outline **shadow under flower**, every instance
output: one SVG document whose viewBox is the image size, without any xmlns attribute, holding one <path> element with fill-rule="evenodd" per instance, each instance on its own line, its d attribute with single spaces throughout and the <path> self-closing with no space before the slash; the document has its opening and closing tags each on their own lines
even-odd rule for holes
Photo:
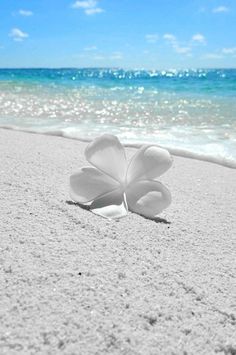
<svg viewBox="0 0 236 355">
<path fill-rule="evenodd" d="M 141 215 L 142 214 L 137 214 L 140 216 L 144 218 L 144 219 L 151 220 L 157 223 L 170 224 L 172 223 L 163 218 L 157 217 L 153 218 L 149 218 Z M 90 211 L 90 206 L 88 205 L 80 204 L 80 203 L 69 200 L 68 200 L 66 202 L 68 205 L 72 205 L 77 206 L 85 210 Z"/>
<path fill-rule="evenodd" d="M 85 210 L 88 210 L 89 212 L 90 208 L 89 205 L 80 204 L 80 203 L 68 200 L 65 202 L 69 205 L 72 205 L 77 206 Z"/>
<path fill-rule="evenodd" d="M 141 215 L 140 216 L 146 219 L 151 220 L 157 223 L 170 224 L 172 223 L 164 218 L 157 217 L 153 218 L 149 218 Z"/>
</svg>

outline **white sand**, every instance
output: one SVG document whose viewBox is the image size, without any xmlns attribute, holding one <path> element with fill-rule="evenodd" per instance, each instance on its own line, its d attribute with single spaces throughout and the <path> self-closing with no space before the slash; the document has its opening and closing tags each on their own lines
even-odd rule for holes
<svg viewBox="0 0 236 355">
<path fill-rule="evenodd" d="M 186 354 L 236 354 L 236 290 L 235 286 L 236 264 L 236 220 L 235 216 L 236 194 L 236 171 L 209 163 L 183 158 L 175 158 L 174 166 L 161 179 L 172 192 L 174 202 L 160 217 L 166 219 L 170 224 L 151 221 L 131 213 L 119 222 L 106 220 L 70 203 L 68 189 L 69 175 L 85 163 L 82 152 L 87 144 L 62 138 L 37 135 L 4 130 L 0 130 L 0 276 L 0 354 L 66 354 L 70 355 L 105 354 Z"/>
</svg>

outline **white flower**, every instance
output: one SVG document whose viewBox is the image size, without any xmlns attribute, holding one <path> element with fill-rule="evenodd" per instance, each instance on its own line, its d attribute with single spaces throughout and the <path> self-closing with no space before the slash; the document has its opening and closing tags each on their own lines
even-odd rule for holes
<svg viewBox="0 0 236 355">
<path fill-rule="evenodd" d="M 119 218 L 127 215 L 128 210 L 142 215 L 149 218 L 155 218 L 161 211 L 169 206 L 171 202 L 171 195 L 168 189 L 155 179 L 169 169 L 172 164 L 172 159 L 168 151 L 156 146 L 146 145 L 141 147 L 128 163 L 126 157 L 125 150 L 116 136 L 105 134 L 96 139 L 88 145 L 85 151 L 85 156 L 87 161 L 94 166 L 84 167 L 70 177 L 70 193 L 72 200 L 81 204 L 89 205 L 92 212 L 107 218 Z"/>
</svg>

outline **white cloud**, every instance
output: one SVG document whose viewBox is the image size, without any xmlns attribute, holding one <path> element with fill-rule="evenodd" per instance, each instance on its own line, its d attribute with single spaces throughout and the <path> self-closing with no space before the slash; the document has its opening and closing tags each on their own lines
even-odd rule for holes
<svg viewBox="0 0 236 355">
<path fill-rule="evenodd" d="M 84 53 L 80 53 L 79 54 L 75 54 L 74 53 L 73 58 L 86 58 L 86 54 Z"/>
<path fill-rule="evenodd" d="M 167 41 L 171 46 L 176 53 L 184 55 L 191 56 L 191 45 L 187 43 L 188 44 L 182 45 L 180 44 L 175 35 L 174 35 L 170 33 L 167 33 L 163 35 L 163 39 Z"/>
<path fill-rule="evenodd" d="M 181 54 L 190 54 L 191 50 L 191 48 L 186 46 L 185 47 L 181 46 L 178 45 L 178 44 L 174 44 L 176 45 L 173 45 L 173 49 L 174 49 L 176 53 Z"/>
<path fill-rule="evenodd" d="M 105 11 L 101 8 L 96 7 L 96 8 L 87 9 L 85 10 L 85 14 L 90 15 L 96 14 L 104 12 Z"/>
<path fill-rule="evenodd" d="M 101 8 L 97 6 L 97 3 L 99 3 L 95 0 L 79 0 L 72 4 L 72 6 L 73 8 L 80 9 L 84 10 L 84 13 L 87 15 L 92 15 L 104 12 L 105 11 Z"/>
<path fill-rule="evenodd" d="M 192 36 L 192 41 L 198 43 L 202 44 L 206 44 L 206 40 L 204 36 L 202 34 L 198 33 Z"/>
<path fill-rule="evenodd" d="M 85 47 L 84 50 L 85 51 L 93 51 L 97 50 L 97 47 L 95 46 L 87 46 L 89 47 Z"/>
<path fill-rule="evenodd" d="M 72 5 L 73 8 L 80 8 L 85 9 L 92 8 L 96 7 L 97 3 L 97 1 L 93 0 L 90 0 L 86 1 L 77 1 L 73 4 Z"/>
<path fill-rule="evenodd" d="M 207 53 L 201 57 L 203 58 L 201 59 L 220 59 L 224 57 L 220 54 L 214 53 Z"/>
<path fill-rule="evenodd" d="M 10 31 L 9 36 L 13 38 L 13 40 L 18 41 L 24 41 L 22 40 L 26 38 L 30 36 L 26 33 L 17 28 L 14 28 Z"/>
<path fill-rule="evenodd" d="M 24 16 L 28 17 L 33 15 L 33 12 L 28 10 L 19 10 L 19 14 L 22 16 Z"/>
<path fill-rule="evenodd" d="M 222 49 L 222 53 L 227 55 L 228 53 L 228 55 L 235 54 L 236 54 L 236 47 L 233 47 L 229 48 L 224 48 Z"/>
<path fill-rule="evenodd" d="M 113 52 L 111 56 L 110 55 L 110 59 L 117 60 L 122 60 L 123 58 L 123 53 L 119 52 Z"/>
<path fill-rule="evenodd" d="M 172 42 L 176 41 L 176 38 L 173 34 L 167 33 L 163 35 L 163 38 L 168 41 Z"/>
<path fill-rule="evenodd" d="M 92 58 L 95 60 L 103 60 L 106 58 L 102 55 L 96 55 Z"/>
<path fill-rule="evenodd" d="M 219 6 L 215 8 L 211 11 L 214 13 L 225 13 L 229 11 L 229 8 L 225 6 Z"/>
<path fill-rule="evenodd" d="M 145 37 L 147 42 L 150 43 L 155 43 L 157 42 L 159 38 L 158 34 L 147 34 Z"/>
</svg>

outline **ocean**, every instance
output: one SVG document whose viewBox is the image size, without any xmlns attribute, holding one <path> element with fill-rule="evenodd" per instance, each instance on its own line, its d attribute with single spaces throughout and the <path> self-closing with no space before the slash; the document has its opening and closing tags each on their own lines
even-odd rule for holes
<svg viewBox="0 0 236 355">
<path fill-rule="evenodd" d="M 0 69 L 0 127 L 33 132 L 51 134 L 77 139 L 90 140 L 104 133 L 111 133 L 117 135 L 123 143 L 130 145 L 138 145 L 146 143 L 153 143 L 167 148 L 174 154 L 210 161 L 236 169 L 236 69 L 162 70 L 131 70 L 99 68 L 85 69 L 64 68 L 62 69 Z"/>
</svg>

